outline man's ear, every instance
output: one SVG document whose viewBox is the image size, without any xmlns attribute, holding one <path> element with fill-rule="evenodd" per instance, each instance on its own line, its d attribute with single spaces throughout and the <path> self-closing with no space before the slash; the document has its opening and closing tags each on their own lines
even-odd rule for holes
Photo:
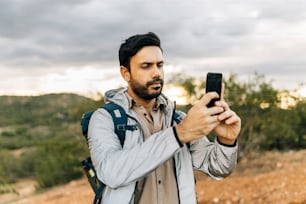
<svg viewBox="0 0 306 204">
<path fill-rule="evenodd" d="M 129 69 L 124 66 L 120 66 L 120 72 L 123 79 L 127 82 L 131 81 L 130 80 L 131 75 Z"/>
</svg>

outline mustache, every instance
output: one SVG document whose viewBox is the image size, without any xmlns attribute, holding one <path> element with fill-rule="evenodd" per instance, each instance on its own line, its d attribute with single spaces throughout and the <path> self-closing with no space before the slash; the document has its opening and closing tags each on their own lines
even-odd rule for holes
<svg viewBox="0 0 306 204">
<path fill-rule="evenodd" d="M 147 86 L 149 86 L 155 83 L 160 83 L 162 86 L 164 82 L 164 80 L 160 78 L 157 78 L 152 80 L 148 82 L 147 81 Z"/>
</svg>

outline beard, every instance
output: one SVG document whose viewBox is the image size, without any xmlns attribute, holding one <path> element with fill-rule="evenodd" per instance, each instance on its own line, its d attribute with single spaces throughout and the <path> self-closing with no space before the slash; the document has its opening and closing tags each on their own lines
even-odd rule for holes
<svg viewBox="0 0 306 204">
<path fill-rule="evenodd" d="M 129 83 L 132 90 L 137 96 L 141 98 L 146 100 L 150 100 L 156 98 L 161 94 L 164 82 L 163 79 L 157 78 L 152 80 L 148 82 L 144 85 L 141 84 L 131 76 L 130 83 Z M 150 94 L 150 90 L 149 90 L 151 85 L 155 84 L 156 83 L 160 83 L 160 86 L 158 86 L 154 88 L 152 88 L 153 90 Z"/>
</svg>

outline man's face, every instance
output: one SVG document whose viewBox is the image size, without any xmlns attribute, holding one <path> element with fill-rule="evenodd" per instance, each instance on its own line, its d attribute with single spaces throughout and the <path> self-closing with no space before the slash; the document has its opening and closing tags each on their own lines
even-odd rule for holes
<svg viewBox="0 0 306 204">
<path fill-rule="evenodd" d="M 164 72 L 163 71 L 163 64 L 164 64 L 162 52 L 160 48 L 156 46 L 146 46 L 137 52 L 137 54 L 132 57 L 130 61 L 130 72 L 131 76 L 130 77 L 129 86 L 134 93 L 139 97 L 146 100 L 150 100 L 155 98 L 160 95 L 163 87 Z"/>
</svg>

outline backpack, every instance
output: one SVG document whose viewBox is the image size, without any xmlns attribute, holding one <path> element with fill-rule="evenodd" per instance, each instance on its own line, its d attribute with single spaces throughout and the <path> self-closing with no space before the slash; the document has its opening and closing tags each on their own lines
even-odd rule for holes
<svg viewBox="0 0 306 204">
<path fill-rule="evenodd" d="M 126 114 L 124 110 L 120 105 L 113 103 L 108 103 L 100 107 L 108 111 L 111 116 L 113 120 L 115 131 L 120 141 L 122 148 L 124 143 L 125 137 L 125 131 L 128 130 L 133 131 L 139 128 L 135 125 L 127 125 L 127 120 L 128 116 Z M 106 185 L 99 180 L 97 176 L 96 171 L 92 162 L 91 157 L 88 157 L 81 162 L 83 169 L 92 188 L 95 194 L 93 203 L 96 204 L 100 203 L 102 196 L 102 192 Z M 81 119 L 81 125 L 82 133 L 86 140 L 88 145 L 88 127 L 90 119 L 94 111 L 90 111 L 85 113 L 84 113 Z M 181 116 L 179 115 L 177 111 L 174 111 L 173 119 L 177 124 L 182 120 Z M 173 121 L 172 121 L 171 125 L 173 125 Z"/>
</svg>

